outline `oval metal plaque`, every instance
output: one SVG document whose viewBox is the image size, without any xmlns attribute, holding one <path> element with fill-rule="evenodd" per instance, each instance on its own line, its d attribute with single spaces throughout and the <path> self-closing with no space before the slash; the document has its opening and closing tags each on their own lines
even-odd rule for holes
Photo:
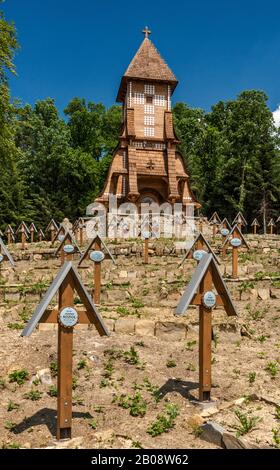
<svg viewBox="0 0 280 470">
<path fill-rule="evenodd" d="M 212 291 L 208 291 L 203 294 L 203 296 L 202 301 L 204 306 L 209 309 L 214 307 L 216 304 L 216 296 L 214 292 Z"/>
<path fill-rule="evenodd" d="M 201 249 L 202 250 L 195 250 L 193 253 L 193 259 L 198 260 L 196 261 L 200 261 L 205 254 L 207 253 L 206 251 Z"/>
<path fill-rule="evenodd" d="M 95 262 L 102 262 L 104 260 L 105 256 L 103 252 L 101 251 L 99 251 L 95 250 L 90 253 L 90 259 Z"/>
<path fill-rule="evenodd" d="M 146 239 L 150 238 L 150 232 L 146 231 L 143 232 L 143 237 Z"/>
<path fill-rule="evenodd" d="M 238 238 L 233 238 L 230 243 L 232 243 L 230 244 L 234 247 L 239 247 L 241 244 L 241 240 Z"/>
<path fill-rule="evenodd" d="M 65 236 L 60 234 L 58 237 L 58 239 L 61 243 L 63 241 L 64 237 Z"/>
<path fill-rule="evenodd" d="M 78 321 L 78 312 L 72 307 L 65 307 L 60 311 L 58 319 L 61 325 L 67 328 L 70 328 L 76 325 Z"/>
<path fill-rule="evenodd" d="M 73 253 L 74 251 L 74 246 L 70 244 L 66 244 L 63 248 L 64 252 L 68 254 Z"/>
<path fill-rule="evenodd" d="M 0 263 L 4 260 L 4 256 L 0 253 Z"/>
<path fill-rule="evenodd" d="M 227 236 L 229 234 L 229 230 L 225 228 L 222 228 L 220 231 L 220 232 L 223 236 Z"/>
</svg>

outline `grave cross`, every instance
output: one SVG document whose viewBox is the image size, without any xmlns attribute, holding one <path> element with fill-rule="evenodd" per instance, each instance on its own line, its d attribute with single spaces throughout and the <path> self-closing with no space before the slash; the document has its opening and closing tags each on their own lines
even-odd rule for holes
<svg viewBox="0 0 280 470">
<path fill-rule="evenodd" d="M 15 239 L 15 237 L 13 227 L 12 229 L 11 225 L 8 225 L 5 232 L 7 236 L 7 241 L 9 246 Z"/>
<path fill-rule="evenodd" d="M 220 273 L 217 265 L 211 253 L 206 253 L 199 263 L 176 309 L 175 314 L 180 315 L 185 313 L 190 304 L 199 306 L 199 400 L 202 402 L 211 400 L 211 350 L 212 328 L 212 309 L 218 306 L 223 306 L 228 315 L 237 315 L 228 290 Z M 213 286 L 215 287 L 217 294 L 213 291 Z"/>
<path fill-rule="evenodd" d="M 64 236 L 60 244 L 55 253 L 56 257 L 59 253 L 60 254 L 61 262 L 61 266 L 62 266 L 65 260 L 65 255 L 66 253 L 66 258 L 69 262 L 70 261 L 72 260 L 73 254 L 78 252 L 81 256 L 81 251 L 72 235 L 69 231 L 66 231 Z"/>
<path fill-rule="evenodd" d="M 106 258 L 112 260 L 115 265 L 116 262 L 110 251 L 104 242 L 99 235 L 95 235 L 97 236 L 91 240 L 83 255 L 82 255 L 78 264 L 78 267 L 81 267 L 85 259 L 90 259 L 94 264 L 94 286 L 92 294 L 95 304 L 100 304 L 101 284 L 101 265 L 102 261 Z"/>
<path fill-rule="evenodd" d="M 233 221 L 233 225 L 235 225 L 236 224 L 240 230 L 241 232 L 242 230 L 242 226 L 246 226 L 247 224 L 247 222 L 242 213 L 241 214 L 240 210 Z"/>
<path fill-rule="evenodd" d="M 26 249 L 25 245 L 26 243 L 26 241 L 29 237 L 29 230 L 24 221 L 22 221 L 17 230 L 16 233 L 17 234 L 21 233 L 21 249 L 24 250 Z"/>
<path fill-rule="evenodd" d="M 30 320 L 21 334 L 21 336 L 30 336 L 34 330 L 38 323 L 54 323 L 58 325 L 58 366 L 57 389 L 57 439 L 71 438 L 72 428 L 72 379 L 73 335 L 74 327 L 78 324 L 94 324 L 99 334 L 109 336 L 109 333 L 99 313 L 91 299 L 74 267 L 71 262 L 65 262 L 58 273 Z M 76 291 L 86 310 L 80 310 L 74 307 L 74 291 Z M 58 308 L 48 310 L 48 306 L 58 291 L 59 297 Z"/>
<path fill-rule="evenodd" d="M 150 159 L 146 166 L 148 169 L 153 170 L 154 170 L 155 166 L 152 160 L 153 159 Z"/>
<path fill-rule="evenodd" d="M 212 254 L 217 264 L 221 264 L 210 245 L 202 233 L 199 233 L 193 242 L 190 248 L 188 249 L 179 265 L 179 266 L 183 264 L 186 259 L 195 259 L 198 263 L 204 255 L 207 252 Z"/>
<path fill-rule="evenodd" d="M 253 228 L 253 234 L 256 234 L 257 232 L 257 228 L 261 226 L 260 225 L 257 219 L 255 218 L 252 223 L 251 225 Z"/>
<path fill-rule="evenodd" d="M 275 223 L 272 217 L 268 223 L 269 231 L 269 232 L 272 236 L 274 228 L 275 227 Z"/>
<path fill-rule="evenodd" d="M 38 232 L 39 243 L 40 242 L 45 238 L 45 235 L 42 229 L 40 228 Z"/>
<path fill-rule="evenodd" d="M 29 228 L 29 229 L 31 236 L 31 243 L 35 242 L 34 241 L 34 234 L 38 232 L 36 227 L 34 223 L 32 222 Z"/>
<path fill-rule="evenodd" d="M 58 227 L 54 219 L 51 219 L 51 220 L 47 226 L 46 228 L 46 232 L 50 232 L 51 236 L 51 242 L 53 242 L 53 240 L 57 231 L 58 231 Z"/>
<path fill-rule="evenodd" d="M 230 245 L 232 246 L 232 278 L 237 278 L 238 274 L 238 248 L 242 245 L 244 245 L 249 251 L 249 246 L 246 241 L 238 225 L 235 225 L 232 229 L 230 233 L 229 233 L 222 246 L 222 249 L 225 251 L 229 244 Z"/>
</svg>

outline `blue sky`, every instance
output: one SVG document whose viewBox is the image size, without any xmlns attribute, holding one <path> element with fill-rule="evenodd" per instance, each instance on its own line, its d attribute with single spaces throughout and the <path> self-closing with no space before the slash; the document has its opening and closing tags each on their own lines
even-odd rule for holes
<svg viewBox="0 0 280 470">
<path fill-rule="evenodd" d="M 179 80 L 173 101 L 183 101 L 192 106 L 207 109 L 221 99 L 231 99 L 245 89 L 262 89 L 268 94 L 270 107 L 273 112 L 280 103 L 280 29 L 279 25 L 280 9 L 280 0 L 222 0 L 144 0 L 136 2 L 132 0 L 7 0 L 1 7 L 7 19 L 15 21 L 21 48 L 16 57 L 18 77 L 10 79 L 12 96 L 33 104 L 37 100 L 53 96 L 61 113 L 72 97 L 79 96 L 95 102 L 102 102 L 107 106 L 114 104 L 120 79 L 143 39 L 142 30 L 146 24 L 153 31 L 150 37 Z"/>
</svg>

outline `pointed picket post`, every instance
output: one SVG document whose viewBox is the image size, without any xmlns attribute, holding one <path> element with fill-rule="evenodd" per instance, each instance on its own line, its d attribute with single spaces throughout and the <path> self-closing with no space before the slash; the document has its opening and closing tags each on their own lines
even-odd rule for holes
<svg viewBox="0 0 280 470">
<path fill-rule="evenodd" d="M 247 222 L 245 218 L 242 213 L 242 212 L 239 211 L 233 221 L 232 226 L 237 225 L 241 233 L 242 231 L 242 227 L 243 227 L 247 226 Z"/>
<path fill-rule="evenodd" d="M 38 233 L 37 229 L 34 223 L 32 222 L 29 228 L 30 235 L 31 241 L 32 244 L 34 241 L 34 236 L 37 232 Z"/>
<path fill-rule="evenodd" d="M 5 231 L 5 232 L 7 236 L 7 241 L 8 245 L 12 244 L 15 240 L 15 234 L 13 228 L 12 229 L 11 225 L 8 225 Z"/>
<path fill-rule="evenodd" d="M 261 227 L 260 226 L 260 225 L 257 219 L 255 218 L 251 224 L 251 227 L 253 227 L 253 233 L 255 236 L 257 232 L 257 228 Z"/>
<path fill-rule="evenodd" d="M 94 285 L 92 294 L 95 304 L 100 304 L 101 288 L 101 265 L 102 261 L 106 258 L 112 260 L 114 264 L 116 264 L 115 260 L 107 246 L 100 236 L 96 235 L 90 242 L 85 251 L 79 260 L 78 267 L 82 266 L 83 262 L 87 259 L 90 259 L 94 264 L 94 271 L 93 275 L 94 279 Z"/>
<path fill-rule="evenodd" d="M 77 324 L 94 324 L 100 335 L 110 335 L 99 313 L 85 288 L 80 277 L 71 262 L 65 262 L 60 270 L 23 331 L 20 336 L 30 336 L 39 323 L 53 323 L 58 324 L 58 354 L 57 403 L 57 439 L 71 438 L 72 430 L 72 368 L 73 346 L 73 330 Z M 74 291 L 76 291 L 86 310 L 79 310 L 74 307 Z M 48 310 L 48 306 L 58 291 L 59 295 L 59 303 L 58 308 Z"/>
<path fill-rule="evenodd" d="M 226 248 L 230 245 L 232 248 L 232 276 L 230 276 L 234 279 L 238 277 L 238 248 L 242 246 L 242 245 L 245 246 L 249 251 L 249 246 L 237 224 L 232 228 L 232 230 L 231 231 L 225 240 L 222 246 L 222 250 L 226 250 Z"/>
<path fill-rule="evenodd" d="M 191 246 L 187 251 L 181 261 L 179 265 L 180 266 L 183 264 L 186 259 L 194 259 L 198 262 L 199 262 L 204 254 L 208 252 L 212 254 L 217 264 L 221 264 L 210 245 L 202 233 L 199 233 L 196 237 Z"/>
<path fill-rule="evenodd" d="M 26 248 L 26 244 L 27 240 L 29 237 L 29 233 L 30 233 L 28 228 L 24 221 L 22 221 L 16 231 L 16 235 L 21 234 L 21 250 L 25 250 Z"/>
<path fill-rule="evenodd" d="M 272 235 L 274 230 L 275 224 L 274 220 L 273 219 L 272 217 L 268 223 L 269 230 L 269 234 L 271 234 Z"/>
<path fill-rule="evenodd" d="M 38 236 L 39 242 L 43 242 L 42 241 L 45 237 L 45 235 L 42 229 L 40 228 L 38 232 Z"/>
<path fill-rule="evenodd" d="M 54 219 L 51 219 L 51 220 L 47 226 L 45 232 L 46 230 L 46 233 L 50 232 L 51 243 L 52 242 L 53 242 L 54 237 L 58 230 L 58 226 Z"/>
<path fill-rule="evenodd" d="M 175 312 L 176 315 L 181 315 L 185 313 L 189 305 L 194 305 L 199 306 L 199 402 L 211 401 L 211 349 L 212 327 L 212 310 L 217 306 L 223 306 L 230 317 L 237 314 L 226 285 L 220 273 L 212 253 L 205 253 L 197 266 L 192 278 L 179 302 Z M 213 286 L 216 290 L 217 294 L 213 291 Z"/>
</svg>

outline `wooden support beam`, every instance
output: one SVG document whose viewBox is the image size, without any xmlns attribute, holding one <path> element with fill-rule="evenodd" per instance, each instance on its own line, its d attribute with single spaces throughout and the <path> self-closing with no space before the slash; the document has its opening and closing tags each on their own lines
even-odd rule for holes
<svg viewBox="0 0 280 470">
<path fill-rule="evenodd" d="M 144 264 L 148 264 L 149 261 L 148 256 L 149 242 L 149 238 L 145 238 L 144 241 Z"/>
<path fill-rule="evenodd" d="M 93 296 L 95 305 L 96 304 L 100 304 L 101 286 L 101 262 L 94 262 L 94 289 Z M 101 243 L 99 239 L 96 239 L 95 244 L 95 250 L 97 251 L 101 251 Z"/>
<path fill-rule="evenodd" d="M 212 329 L 212 309 L 206 308 L 202 303 L 199 307 L 199 401 L 208 401 L 211 397 L 211 351 Z M 206 273 L 200 285 L 200 295 L 212 289 L 212 279 L 211 266 Z"/>
</svg>

